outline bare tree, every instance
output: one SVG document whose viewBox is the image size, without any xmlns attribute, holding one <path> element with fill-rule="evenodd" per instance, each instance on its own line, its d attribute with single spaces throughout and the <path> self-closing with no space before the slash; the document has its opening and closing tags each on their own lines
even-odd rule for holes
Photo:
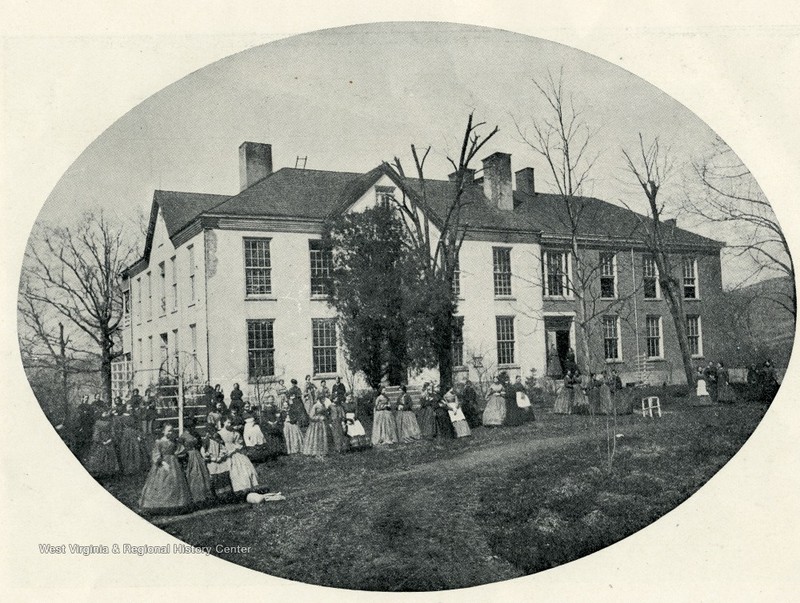
<svg viewBox="0 0 800 603">
<path fill-rule="evenodd" d="M 515 119 L 516 128 L 523 141 L 546 162 L 557 194 L 560 198 L 564 208 L 566 237 L 564 243 L 570 252 L 572 264 L 571 277 L 569 269 L 560 276 L 567 281 L 566 286 L 576 300 L 576 325 L 581 335 L 580 342 L 579 366 L 584 373 L 589 373 L 593 358 L 592 352 L 593 330 L 598 307 L 593 302 L 592 289 L 599 276 L 600 265 L 587 248 L 581 237 L 589 220 L 590 203 L 582 194 L 598 155 L 591 153 L 592 130 L 585 119 L 583 109 L 576 106 L 573 96 L 564 89 L 562 69 L 557 79 L 550 72 L 544 82 L 534 80 L 533 84 L 545 103 L 548 116 L 532 120 L 532 132 L 527 129 Z M 609 310 L 605 305 L 603 311 Z"/>
<path fill-rule="evenodd" d="M 123 301 L 121 287 L 121 272 L 131 263 L 133 248 L 127 241 L 125 228 L 112 225 L 101 212 L 86 214 L 78 226 L 72 227 L 43 226 L 32 235 L 23 268 L 23 287 L 21 291 L 20 311 L 23 321 L 31 327 L 30 335 L 48 350 L 52 350 L 54 335 L 42 319 L 46 312 L 52 313 L 74 328 L 68 339 L 73 350 L 85 354 L 94 354 L 98 357 L 103 390 L 108 401 L 111 397 L 111 362 L 118 354 L 115 348 L 123 312 Z"/>
<path fill-rule="evenodd" d="M 639 133 L 639 147 L 635 154 L 623 148 L 622 152 L 628 169 L 641 186 L 647 199 L 649 216 L 646 218 L 635 212 L 630 212 L 638 218 L 640 236 L 643 244 L 652 256 L 657 268 L 660 287 L 666 298 L 675 328 L 687 383 L 691 385 L 695 383 L 695 374 L 688 337 L 686 316 L 684 310 L 682 285 L 676 275 L 676 268 L 669 250 L 668 233 L 672 227 L 666 227 L 662 220 L 665 204 L 657 199 L 662 186 L 669 176 L 673 166 L 668 152 L 662 150 L 657 136 L 649 146 L 645 144 L 643 136 Z"/>
<path fill-rule="evenodd" d="M 473 181 L 473 171 L 469 166 L 483 147 L 498 131 L 497 126 L 484 136 L 479 132 L 486 122 L 475 123 L 471 112 L 464 133 L 458 158 L 447 157 L 454 170 L 449 202 L 443 216 L 437 216 L 438 237 L 432 234 L 430 221 L 433 216 L 424 169 L 431 146 L 421 152 L 412 144 L 411 149 L 416 175 L 416 182 L 407 177 L 400 159 L 396 156 L 391 164 L 385 162 L 383 166 L 397 181 L 402 183 L 400 196 L 395 195 L 394 201 L 403 218 L 412 251 L 417 254 L 423 266 L 422 284 L 435 293 L 432 297 L 433 304 L 428 308 L 431 321 L 430 340 L 435 352 L 440 376 L 440 387 L 444 393 L 452 386 L 452 337 L 455 324 L 453 317 L 456 307 L 453 291 L 454 272 L 458 264 L 459 253 L 467 232 L 463 213 L 469 202 L 464 194 L 466 189 Z"/>
<path fill-rule="evenodd" d="M 728 146 L 721 140 L 717 139 L 706 157 L 693 163 L 694 172 L 701 187 L 701 193 L 684 199 L 684 209 L 706 222 L 736 225 L 737 240 L 728 244 L 727 248 L 740 257 L 749 258 L 753 267 L 751 274 L 744 280 L 753 282 L 763 275 L 787 276 L 790 286 L 786 294 L 776 292 L 769 298 L 789 312 L 796 321 L 796 292 L 794 284 L 794 269 L 788 243 L 769 203 L 750 172 Z"/>
</svg>

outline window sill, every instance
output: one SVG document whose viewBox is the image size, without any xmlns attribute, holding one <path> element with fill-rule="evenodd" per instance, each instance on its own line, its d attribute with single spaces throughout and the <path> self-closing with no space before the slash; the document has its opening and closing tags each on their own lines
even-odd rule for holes
<svg viewBox="0 0 800 603">
<path fill-rule="evenodd" d="M 618 296 L 614 295 L 616 296 L 610 297 L 600 297 L 599 300 L 602 301 L 614 301 L 618 300 Z"/>
<path fill-rule="evenodd" d="M 575 296 L 562 296 L 548 295 L 544 295 L 543 298 L 544 301 L 573 301 Z"/>
<path fill-rule="evenodd" d="M 645 302 L 657 302 L 662 301 L 664 300 L 660 297 L 652 298 L 645 297 L 643 298 Z"/>
<path fill-rule="evenodd" d="M 665 360 L 665 357 L 661 356 L 657 357 L 647 357 L 647 362 L 660 362 Z"/>
<path fill-rule="evenodd" d="M 334 380 L 339 375 L 335 373 L 317 373 L 312 376 L 312 380 Z"/>
<path fill-rule="evenodd" d="M 684 296 L 683 300 L 687 302 L 701 301 L 701 298 L 697 297 L 691 298 L 685 298 Z"/>
<path fill-rule="evenodd" d="M 171 309 L 171 314 L 173 314 L 173 315 L 178 313 L 178 309 L 173 309 L 172 311 Z"/>
<path fill-rule="evenodd" d="M 256 301 L 254 302 L 263 301 L 277 301 L 277 297 L 271 296 L 247 296 L 243 299 L 247 302 L 250 301 Z"/>
<path fill-rule="evenodd" d="M 509 364 L 498 364 L 497 366 L 498 370 L 516 369 L 516 370 L 520 369 L 520 365 L 513 363 Z"/>
<path fill-rule="evenodd" d="M 621 358 L 617 358 L 619 359 L 605 359 L 605 363 L 608 364 L 623 364 L 625 363 L 623 359 Z"/>
<path fill-rule="evenodd" d="M 195 302 L 193 302 L 189 304 L 188 303 L 187 308 L 191 308 L 195 307 Z"/>
<path fill-rule="evenodd" d="M 512 295 L 506 296 L 501 296 L 495 295 L 495 301 L 516 301 L 516 297 Z"/>
<path fill-rule="evenodd" d="M 313 294 L 309 297 L 311 301 L 318 301 L 327 302 L 328 300 L 328 296 L 324 294 Z"/>
<path fill-rule="evenodd" d="M 704 353 L 699 355 L 692 355 L 691 358 L 694 359 L 698 359 L 702 360 L 705 359 Z"/>
</svg>

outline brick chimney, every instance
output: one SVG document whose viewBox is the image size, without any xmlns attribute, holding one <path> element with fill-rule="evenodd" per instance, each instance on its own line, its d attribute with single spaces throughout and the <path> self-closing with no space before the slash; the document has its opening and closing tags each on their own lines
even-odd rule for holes
<svg viewBox="0 0 800 603">
<path fill-rule="evenodd" d="M 506 211 L 513 211 L 514 207 L 513 200 L 513 191 L 511 165 L 511 154 L 497 152 L 483 159 L 483 187 L 485 195 L 496 208 Z"/>
<path fill-rule="evenodd" d="M 240 191 L 242 191 L 268 176 L 272 173 L 272 153 L 270 144 L 250 142 L 243 142 L 239 148 L 240 180 Z"/>
<path fill-rule="evenodd" d="M 516 190 L 521 193 L 532 196 L 536 194 L 535 189 L 534 168 L 530 167 L 527 167 L 520 170 L 515 173 L 516 179 Z"/>
</svg>

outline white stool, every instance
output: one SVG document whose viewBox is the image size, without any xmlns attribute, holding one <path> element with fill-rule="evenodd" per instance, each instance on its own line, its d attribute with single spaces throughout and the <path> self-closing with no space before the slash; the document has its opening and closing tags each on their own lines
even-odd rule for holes
<svg viewBox="0 0 800 603">
<path fill-rule="evenodd" d="M 642 416 L 648 416 L 652 418 L 654 416 L 653 411 L 656 410 L 659 417 L 662 416 L 659 397 L 655 396 L 651 396 L 649 397 L 642 398 L 641 403 Z"/>
</svg>

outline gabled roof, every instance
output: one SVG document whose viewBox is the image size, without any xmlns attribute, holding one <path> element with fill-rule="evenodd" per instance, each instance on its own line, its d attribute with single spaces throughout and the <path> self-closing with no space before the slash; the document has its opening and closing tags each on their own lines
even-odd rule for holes
<svg viewBox="0 0 800 603">
<path fill-rule="evenodd" d="M 162 213 L 168 234 L 171 239 L 199 219 L 205 217 L 270 218 L 289 218 L 319 222 L 339 212 L 344 212 L 384 176 L 389 177 L 421 207 L 422 181 L 410 178 L 401 179 L 384 164 L 364 173 L 324 171 L 310 169 L 282 168 L 234 196 L 156 190 L 154 194 L 146 245 L 142 262 L 148 262 L 158 211 Z M 485 197 L 480 182 L 465 187 L 461 223 L 474 231 L 522 233 L 553 240 L 570 236 L 570 223 L 563 199 L 557 195 L 539 193 L 532 195 L 514 191 L 514 211 L 499 210 Z M 580 235 L 593 240 L 630 242 L 641 239 L 642 221 L 648 222 L 648 217 L 634 214 L 625 208 L 592 197 L 578 197 L 575 204 L 580 207 Z M 455 184 L 447 180 L 425 180 L 427 211 L 432 222 L 441 228 L 453 198 Z M 666 229 L 668 243 L 680 246 L 719 248 L 725 244 L 676 227 Z"/>
</svg>

